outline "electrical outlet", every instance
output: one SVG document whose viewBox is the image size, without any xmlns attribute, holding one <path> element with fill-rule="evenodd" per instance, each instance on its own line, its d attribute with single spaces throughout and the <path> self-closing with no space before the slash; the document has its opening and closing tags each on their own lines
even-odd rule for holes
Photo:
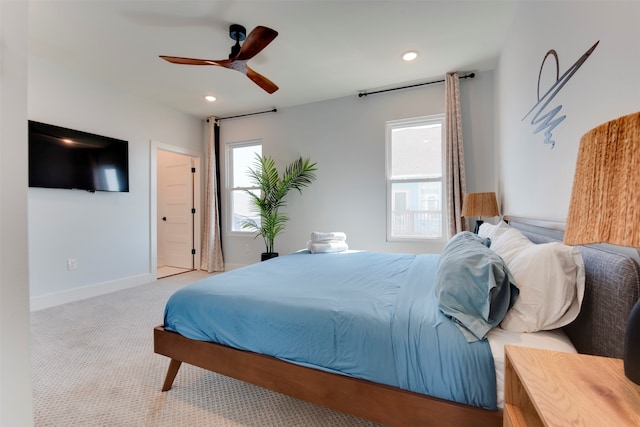
<svg viewBox="0 0 640 427">
<path fill-rule="evenodd" d="M 70 271 L 79 269 L 78 268 L 78 263 L 77 259 L 68 259 L 68 264 L 67 262 L 68 270 Z"/>
</svg>

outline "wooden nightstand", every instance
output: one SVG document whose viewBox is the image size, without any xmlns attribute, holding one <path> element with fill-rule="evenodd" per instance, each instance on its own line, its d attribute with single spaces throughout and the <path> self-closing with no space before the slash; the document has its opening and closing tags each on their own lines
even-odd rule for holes
<svg viewBox="0 0 640 427">
<path fill-rule="evenodd" d="M 514 346 L 505 346 L 505 400 L 503 426 L 588 426 L 607 427 L 640 426 L 640 387 L 624 377 L 623 360 L 578 354 L 565 353 Z"/>
</svg>

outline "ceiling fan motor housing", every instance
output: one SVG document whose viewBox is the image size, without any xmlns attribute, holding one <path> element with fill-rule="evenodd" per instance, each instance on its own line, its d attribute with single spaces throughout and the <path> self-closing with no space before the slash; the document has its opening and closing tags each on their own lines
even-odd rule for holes
<svg viewBox="0 0 640 427">
<path fill-rule="evenodd" d="M 232 46 L 231 51 L 229 55 L 229 60 L 235 57 L 239 54 L 241 47 L 240 42 L 245 40 L 246 36 L 246 30 L 244 26 L 237 24 L 231 24 L 230 26 L 229 33 L 230 37 L 236 42 L 234 46 Z"/>
</svg>

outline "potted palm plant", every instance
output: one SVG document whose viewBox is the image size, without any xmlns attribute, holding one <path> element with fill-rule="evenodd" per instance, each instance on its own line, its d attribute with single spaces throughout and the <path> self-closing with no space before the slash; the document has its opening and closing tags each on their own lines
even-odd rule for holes
<svg viewBox="0 0 640 427">
<path fill-rule="evenodd" d="M 260 191 L 246 190 L 251 199 L 253 211 L 257 214 L 255 218 L 246 217 L 242 221 L 242 228 L 253 230 L 257 233 L 255 237 L 262 236 L 267 250 L 260 256 L 262 261 L 279 256 L 274 250 L 274 238 L 283 231 L 289 218 L 279 210 L 286 204 L 285 198 L 291 189 L 296 189 L 301 193 L 303 188 L 311 184 L 316 178 L 316 163 L 311 163 L 309 158 L 304 159 L 301 157 L 289 164 L 281 176 L 272 157 L 257 155 L 253 168 L 250 168 L 248 173 L 252 181 Z"/>
</svg>

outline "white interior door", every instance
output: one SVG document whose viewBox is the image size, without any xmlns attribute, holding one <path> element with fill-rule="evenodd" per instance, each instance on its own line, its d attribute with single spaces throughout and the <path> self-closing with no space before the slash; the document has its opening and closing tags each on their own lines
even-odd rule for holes
<svg viewBox="0 0 640 427">
<path fill-rule="evenodd" d="M 185 155 L 159 150 L 157 154 L 158 188 L 158 265 L 194 269 L 194 256 L 192 252 L 194 248 L 194 190 L 192 157 Z"/>
</svg>

